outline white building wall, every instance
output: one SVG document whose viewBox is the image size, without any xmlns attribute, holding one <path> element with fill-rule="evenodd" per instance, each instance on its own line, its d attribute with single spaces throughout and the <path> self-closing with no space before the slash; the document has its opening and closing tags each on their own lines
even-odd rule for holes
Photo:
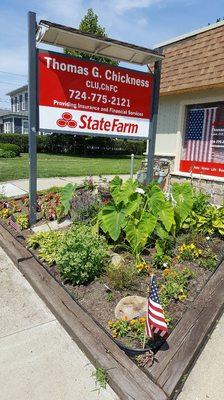
<svg viewBox="0 0 224 400">
<path fill-rule="evenodd" d="M 155 153 L 158 156 L 174 156 L 174 168 L 175 172 L 178 172 L 180 159 L 182 150 L 182 144 L 184 135 L 185 117 L 186 106 L 192 104 L 209 103 L 219 101 L 224 101 L 224 88 L 219 89 L 211 89 L 198 92 L 195 92 L 178 95 L 161 96 L 159 105 L 159 109 Z"/>
</svg>

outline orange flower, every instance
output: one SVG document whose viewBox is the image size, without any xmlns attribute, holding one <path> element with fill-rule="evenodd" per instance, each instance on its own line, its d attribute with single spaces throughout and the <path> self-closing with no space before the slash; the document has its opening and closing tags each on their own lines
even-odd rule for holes
<svg viewBox="0 0 224 400">
<path fill-rule="evenodd" d="M 141 324 L 145 323 L 146 322 L 146 318 L 144 317 L 140 317 L 139 320 Z"/>
</svg>

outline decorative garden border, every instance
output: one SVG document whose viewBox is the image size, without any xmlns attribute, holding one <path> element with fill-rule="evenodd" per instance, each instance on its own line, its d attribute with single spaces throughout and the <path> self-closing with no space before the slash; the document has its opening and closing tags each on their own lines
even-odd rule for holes
<svg viewBox="0 0 224 400">
<path fill-rule="evenodd" d="M 224 308 L 224 261 L 222 261 L 203 288 L 170 335 L 167 341 L 156 354 L 155 362 L 148 371 L 148 375 L 135 364 L 114 342 L 106 333 L 91 317 L 47 271 L 43 266 L 19 240 L 19 235 L 15 236 L 0 222 L 0 244 L 21 272 L 48 306 L 69 334 L 76 342 L 95 366 L 100 366 L 106 369 L 110 384 L 121 400 L 167 400 L 176 396 L 190 368 L 197 358 L 205 343 L 207 338 Z"/>
</svg>

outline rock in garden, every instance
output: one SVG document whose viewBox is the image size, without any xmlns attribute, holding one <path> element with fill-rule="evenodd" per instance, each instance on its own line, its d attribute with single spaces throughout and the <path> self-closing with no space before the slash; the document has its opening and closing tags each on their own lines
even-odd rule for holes
<svg viewBox="0 0 224 400">
<path fill-rule="evenodd" d="M 116 253 L 111 253 L 111 264 L 115 265 L 113 266 L 118 266 L 124 263 L 124 261 L 123 257 Z"/>
<path fill-rule="evenodd" d="M 143 297 L 134 295 L 132 296 L 128 296 L 121 299 L 117 305 L 115 309 L 115 318 L 118 319 L 122 319 L 126 318 L 129 320 L 141 316 L 145 316 L 147 311 L 147 299 Z"/>
</svg>

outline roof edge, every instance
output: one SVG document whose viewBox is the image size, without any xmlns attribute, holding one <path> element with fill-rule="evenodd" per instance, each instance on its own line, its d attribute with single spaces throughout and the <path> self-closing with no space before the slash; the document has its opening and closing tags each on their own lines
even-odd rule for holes
<svg viewBox="0 0 224 400">
<path fill-rule="evenodd" d="M 10 96 L 15 94 L 19 92 L 24 90 L 28 90 L 28 84 L 24 84 L 26 85 L 21 86 L 18 88 L 11 91 L 5 94 L 8 95 Z"/>
<path fill-rule="evenodd" d="M 202 28 L 197 29 L 188 33 L 175 37 L 163 42 L 161 42 L 152 47 L 155 49 L 157 49 L 180 41 L 196 35 L 204 32 L 210 30 L 215 29 L 219 27 L 224 25 L 224 20 L 221 21 Z"/>
</svg>

